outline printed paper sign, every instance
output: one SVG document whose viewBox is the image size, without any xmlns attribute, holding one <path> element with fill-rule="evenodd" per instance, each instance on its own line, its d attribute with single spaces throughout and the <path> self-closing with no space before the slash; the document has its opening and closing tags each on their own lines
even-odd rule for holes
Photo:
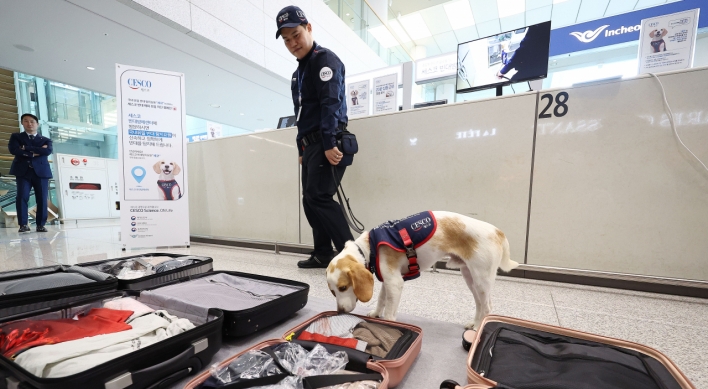
<svg viewBox="0 0 708 389">
<path fill-rule="evenodd" d="M 639 74 L 661 72 L 692 68 L 699 14 L 699 8 L 681 12 L 642 20 L 640 34 L 639 57 Z"/>
<path fill-rule="evenodd" d="M 350 119 L 369 115 L 369 92 L 370 84 L 369 80 L 353 83 L 352 83 L 347 86 L 347 96 L 346 94 L 347 102 L 348 116 Z"/>
<path fill-rule="evenodd" d="M 118 113 L 118 134 L 120 175 L 121 227 L 121 240 L 124 247 L 189 246 L 189 213 L 187 193 L 187 174 L 184 97 L 184 74 L 116 64 Z"/>
<path fill-rule="evenodd" d="M 398 87 L 397 82 L 397 74 L 393 74 L 374 79 L 374 114 L 389 112 L 393 112 L 397 111 L 397 91 Z"/>
<path fill-rule="evenodd" d="M 208 139 L 212 139 L 219 138 L 222 136 L 222 126 L 220 123 L 216 123 L 207 121 L 207 133 Z"/>
</svg>

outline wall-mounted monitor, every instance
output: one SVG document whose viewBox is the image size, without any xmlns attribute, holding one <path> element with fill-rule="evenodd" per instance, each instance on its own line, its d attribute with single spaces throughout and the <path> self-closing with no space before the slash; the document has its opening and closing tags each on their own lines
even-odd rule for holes
<svg viewBox="0 0 708 389">
<path fill-rule="evenodd" d="M 457 56 L 458 62 L 456 89 L 457 93 L 461 93 L 484 89 L 537 79 L 541 79 L 547 77 L 551 25 L 550 21 L 459 44 Z"/>
<path fill-rule="evenodd" d="M 277 128 L 279 129 L 283 128 L 292 127 L 296 125 L 296 117 L 294 114 L 293 116 L 281 117 L 278 122 Z"/>
</svg>

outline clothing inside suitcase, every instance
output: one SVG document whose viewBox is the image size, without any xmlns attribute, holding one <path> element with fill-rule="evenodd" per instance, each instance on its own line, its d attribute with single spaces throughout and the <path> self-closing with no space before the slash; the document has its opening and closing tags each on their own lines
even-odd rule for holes
<svg viewBox="0 0 708 389">
<path fill-rule="evenodd" d="M 283 284 L 223 273 L 215 273 L 187 281 L 150 290 L 144 291 L 140 294 L 139 301 L 151 307 L 158 306 L 165 307 L 172 311 L 179 312 L 181 316 L 188 319 L 204 317 L 210 308 L 215 308 L 227 311 L 240 311 L 257 307 L 265 303 L 302 290 L 304 287 Z"/>
<path fill-rule="evenodd" d="M 138 312 L 127 300 L 135 302 L 135 299 L 120 292 L 114 292 L 99 298 L 91 298 L 62 309 L 48 310 L 39 314 L 28 314 L 24 317 L 0 324 L 0 347 L 4 352 L 22 342 L 32 343 L 32 347 L 22 348 L 11 356 L 2 355 L 3 364 L 21 368 L 38 378 L 60 378 L 74 376 L 113 363 L 117 360 L 190 331 L 220 318 L 223 313 L 213 310 L 191 320 L 191 328 L 179 314 L 159 306 L 154 307 L 156 313 L 146 310 Z M 56 341 L 59 336 L 51 331 L 60 325 L 63 331 L 73 323 L 79 323 L 82 317 L 102 310 L 116 312 L 134 312 L 130 314 L 124 314 L 120 321 L 124 327 L 108 330 L 104 328 L 91 336 L 79 337 Z M 97 326 L 94 317 L 89 321 L 92 326 Z M 220 345 L 212 345 L 214 353 Z M 10 328 L 20 328 L 11 333 Z M 47 337 L 46 341 L 41 342 L 42 337 Z M 108 326 L 106 322 L 97 325 Z"/>
<path fill-rule="evenodd" d="M 144 255 L 117 259 L 84 266 L 84 268 L 93 270 L 110 275 L 114 276 L 121 280 L 127 280 L 139 278 L 162 273 L 198 263 L 206 257 L 193 256 L 164 255 L 155 254 L 153 255 Z"/>
<path fill-rule="evenodd" d="M 91 283 L 105 281 L 112 278 L 110 275 L 76 266 L 56 266 L 12 272 L 3 273 L 0 279 L 0 295 L 6 296 L 7 295 L 31 292 L 37 291 Z"/>
<path fill-rule="evenodd" d="M 473 370 L 484 377 L 516 389 L 563 389 L 568 388 L 591 389 L 681 389 L 680 385 L 662 363 L 652 357 L 636 351 L 606 344 L 554 334 L 513 325 L 507 323 L 491 322 L 484 326 L 471 366 Z"/>
<path fill-rule="evenodd" d="M 344 314 L 323 317 L 298 331 L 292 334 L 291 341 L 301 344 L 307 349 L 311 349 L 317 344 L 322 344 L 327 350 L 334 351 L 345 350 L 350 356 L 355 355 L 361 360 L 393 360 L 402 357 L 417 338 L 418 334 L 406 328 L 370 322 L 362 318 Z M 354 347 L 348 340 L 337 335 L 333 335 L 331 330 L 322 331 L 321 329 L 329 329 L 342 326 L 340 322 L 347 318 L 358 318 L 360 321 L 353 325 L 344 325 L 344 328 L 351 327 L 348 331 L 337 330 L 333 332 L 349 332 L 348 336 L 360 343 L 365 342 L 364 350 Z M 315 332 L 306 331 L 309 329 Z"/>
</svg>

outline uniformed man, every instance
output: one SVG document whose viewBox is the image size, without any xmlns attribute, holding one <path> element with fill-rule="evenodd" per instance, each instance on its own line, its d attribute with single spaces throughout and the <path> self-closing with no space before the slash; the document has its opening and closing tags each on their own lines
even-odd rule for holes
<svg viewBox="0 0 708 389">
<path fill-rule="evenodd" d="M 276 39 L 281 36 L 287 48 L 298 60 L 298 67 L 292 76 L 291 89 L 298 130 L 296 141 L 302 167 L 303 207 L 309 223 L 312 228 L 315 248 L 309 259 L 297 263 L 300 268 L 325 268 L 336 253 L 332 250 L 332 242 L 337 251 L 341 251 L 346 241 L 354 239 L 339 204 L 332 199 L 336 191 L 336 184 L 331 165 L 340 183 L 345 171 L 345 166 L 338 166 L 344 154 L 336 147 L 336 135 L 346 127 L 348 120 L 346 111 L 345 88 L 344 82 L 345 70 L 343 63 L 333 52 L 319 45 L 313 40 L 312 27 L 303 11 L 297 6 L 287 6 L 279 12 L 276 19 L 277 27 Z"/>
</svg>

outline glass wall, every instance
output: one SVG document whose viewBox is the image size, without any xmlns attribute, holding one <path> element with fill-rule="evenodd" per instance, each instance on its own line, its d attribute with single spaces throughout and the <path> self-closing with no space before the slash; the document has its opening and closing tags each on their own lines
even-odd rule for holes
<svg viewBox="0 0 708 389">
<path fill-rule="evenodd" d="M 117 128 L 117 106 L 116 97 L 21 73 L 15 73 L 18 90 L 17 99 L 21 112 L 35 114 L 40 120 L 40 133 L 52 139 L 54 150 L 59 153 L 118 159 Z M 186 135 L 189 142 L 216 136 L 229 136 L 253 132 L 187 115 L 187 130 Z M 220 129 L 218 134 L 211 135 L 210 128 Z"/>
</svg>

